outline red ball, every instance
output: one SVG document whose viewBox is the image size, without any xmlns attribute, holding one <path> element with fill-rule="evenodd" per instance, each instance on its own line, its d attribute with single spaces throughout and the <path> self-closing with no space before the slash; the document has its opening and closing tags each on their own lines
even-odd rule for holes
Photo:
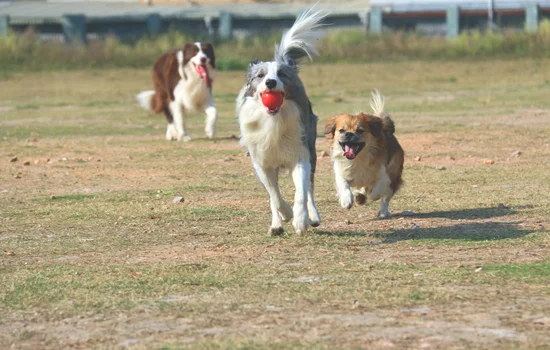
<svg viewBox="0 0 550 350">
<path fill-rule="evenodd" d="M 265 92 L 261 94 L 261 99 L 264 106 L 271 110 L 275 110 L 279 108 L 283 104 L 284 96 L 282 92 L 276 92 L 270 91 L 272 92 Z"/>
</svg>

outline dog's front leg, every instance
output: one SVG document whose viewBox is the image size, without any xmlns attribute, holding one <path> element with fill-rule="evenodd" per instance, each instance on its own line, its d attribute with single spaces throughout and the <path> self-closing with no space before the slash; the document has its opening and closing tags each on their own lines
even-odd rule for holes
<svg viewBox="0 0 550 350">
<path fill-rule="evenodd" d="M 339 162 L 337 160 L 334 164 L 335 179 L 336 181 L 337 193 L 339 197 L 340 206 L 346 209 L 350 209 L 353 204 L 353 194 L 348 183 L 342 175 L 342 170 Z"/>
<path fill-rule="evenodd" d="M 208 138 L 213 138 L 215 134 L 216 126 L 216 122 L 218 117 L 218 113 L 211 99 L 205 110 L 206 115 L 205 126 L 205 132 Z"/>
<path fill-rule="evenodd" d="M 293 225 L 297 234 L 302 234 L 306 232 L 309 224 L 309 218 L 307 206 L 307 202 L 308 190 L 310 179 L 311 166 L 308 161 L 303 160 L 299 160 L 292 170 L 292 176 L 295 187 L 294 214 Z"/>
<path fill-rule="evenodd" d="M 180 141 L 182 140 L 186 142 L 191 140 L 191 137 L 187 134 L 185 126 L 185 122 L 183 113 L 183 109 L 181 103 L 177 100 L 170 102 L 170 109 L 173 115 L 175 128 L 177 133 L 177 140 Z"/>
<path fill-rule="evenodd" d="M 264 186 L 270 198 L 270 206 L 272 214 L 272 221 L 270 229 L 268 231 L 268 235 L 274 236 L 283 234 L 284 230 L 282 224 L 282 220 L 287 221 L 291 219 L 293 214 L 290 205 L 283 200 L 281 196 L 278 184 L 278 177 L 277 170 L 273 168 L 262 168 L 259 164 L 254 164 L 255 171 L 260 181 Z"/>
</svg>

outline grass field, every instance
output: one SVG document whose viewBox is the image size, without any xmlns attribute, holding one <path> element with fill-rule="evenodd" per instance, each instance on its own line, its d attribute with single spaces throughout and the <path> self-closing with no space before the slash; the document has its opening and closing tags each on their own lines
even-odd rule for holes
<svg viewBox="0 0 550 350">
<path fill-rule="evenodd" d="M 253 175 L 250 160 L 238 145 L 238 130 L 234 114 L 234 98 L 244 79 L 244 72 L 219 72 L 214 88 L 220 118 L 216 140 L 205 139 L 202 115 L 188 118 L 192 143 L 165 142 L 165 120 L 140 109 L 135 103 L 134 94 L 151 86 L 149 70 L 122 69 L 9 74 L 0 80 L 0 348 L 50 349 L 67 348 L 303 348 L 536 349 L 550 343 L 550 59 L 472 62 L 413 62 L 303 66 L 301 75 L 319 117 L 317 202 L 324 223 L 299 238 L 288 224 L 286 236 L 276 238 L 265 236 L 271 219 L 267 196 Z M 330 158 L 321 154 L 329 149 L 321 131 L 325 119 L 333 114 L 368 109 L 369 90 L 379 88 L 396 123 L 396 134 L 406 152 L 404 186 L 389 206 L 395 216 L 389 220 L 376 220 L 377 202 L 346 210 L 340 208 L 335 194 Z M 283 197 L 292 201 L 294 188 L 289 178 L 282 178 Z M 171 203 L 177 194 L 185 197 L 185 203 Z"/>
</svg>

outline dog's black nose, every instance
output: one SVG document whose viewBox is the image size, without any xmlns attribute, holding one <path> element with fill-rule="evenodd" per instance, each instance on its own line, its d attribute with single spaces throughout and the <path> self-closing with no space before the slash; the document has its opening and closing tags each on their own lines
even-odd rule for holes
<svg viewBox="0 0 550 350">
<path fill-rule="evenodd" d="M 345 138 L 350 139 L 354 137 L 355 135 L 354 133 L 350 132 L 346 132 L 345 134 Z"/>
<path fill-rule="evenodd" d="M 265 82 L 266 87 L 270 89 L 272 89 L 276 87 L 277 85 L 277 81 L 274 79 L 267 79 Z"/>
<path fill-rule="evenodd" d="M 200 60 L 202 64 L 205 64 L 207 60 L 206 57 L 201 57 Z"/>
</svg>

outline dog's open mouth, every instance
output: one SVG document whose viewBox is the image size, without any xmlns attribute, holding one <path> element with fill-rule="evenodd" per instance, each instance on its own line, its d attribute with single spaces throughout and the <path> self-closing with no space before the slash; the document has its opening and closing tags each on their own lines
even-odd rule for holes
<svg viewBox="0 0 550 350">
<path fill-rule="evenodd" d="M 344 153 L 343 153 L 346 158 L 350 160 L 353 160 L 363 148 L 365 145 L 365 143 L 357 143 L 343 142 L 345 143 L 340 142 L 340 144 Z"/>
<path fill-rule="evenodd" d="M 197 65 L 193 63 L 195 69 L 200 78 L 204 80 L 209 88 L 210 86 L 211 88 L 211 81 L 206 65 Z"/>
</svg>

